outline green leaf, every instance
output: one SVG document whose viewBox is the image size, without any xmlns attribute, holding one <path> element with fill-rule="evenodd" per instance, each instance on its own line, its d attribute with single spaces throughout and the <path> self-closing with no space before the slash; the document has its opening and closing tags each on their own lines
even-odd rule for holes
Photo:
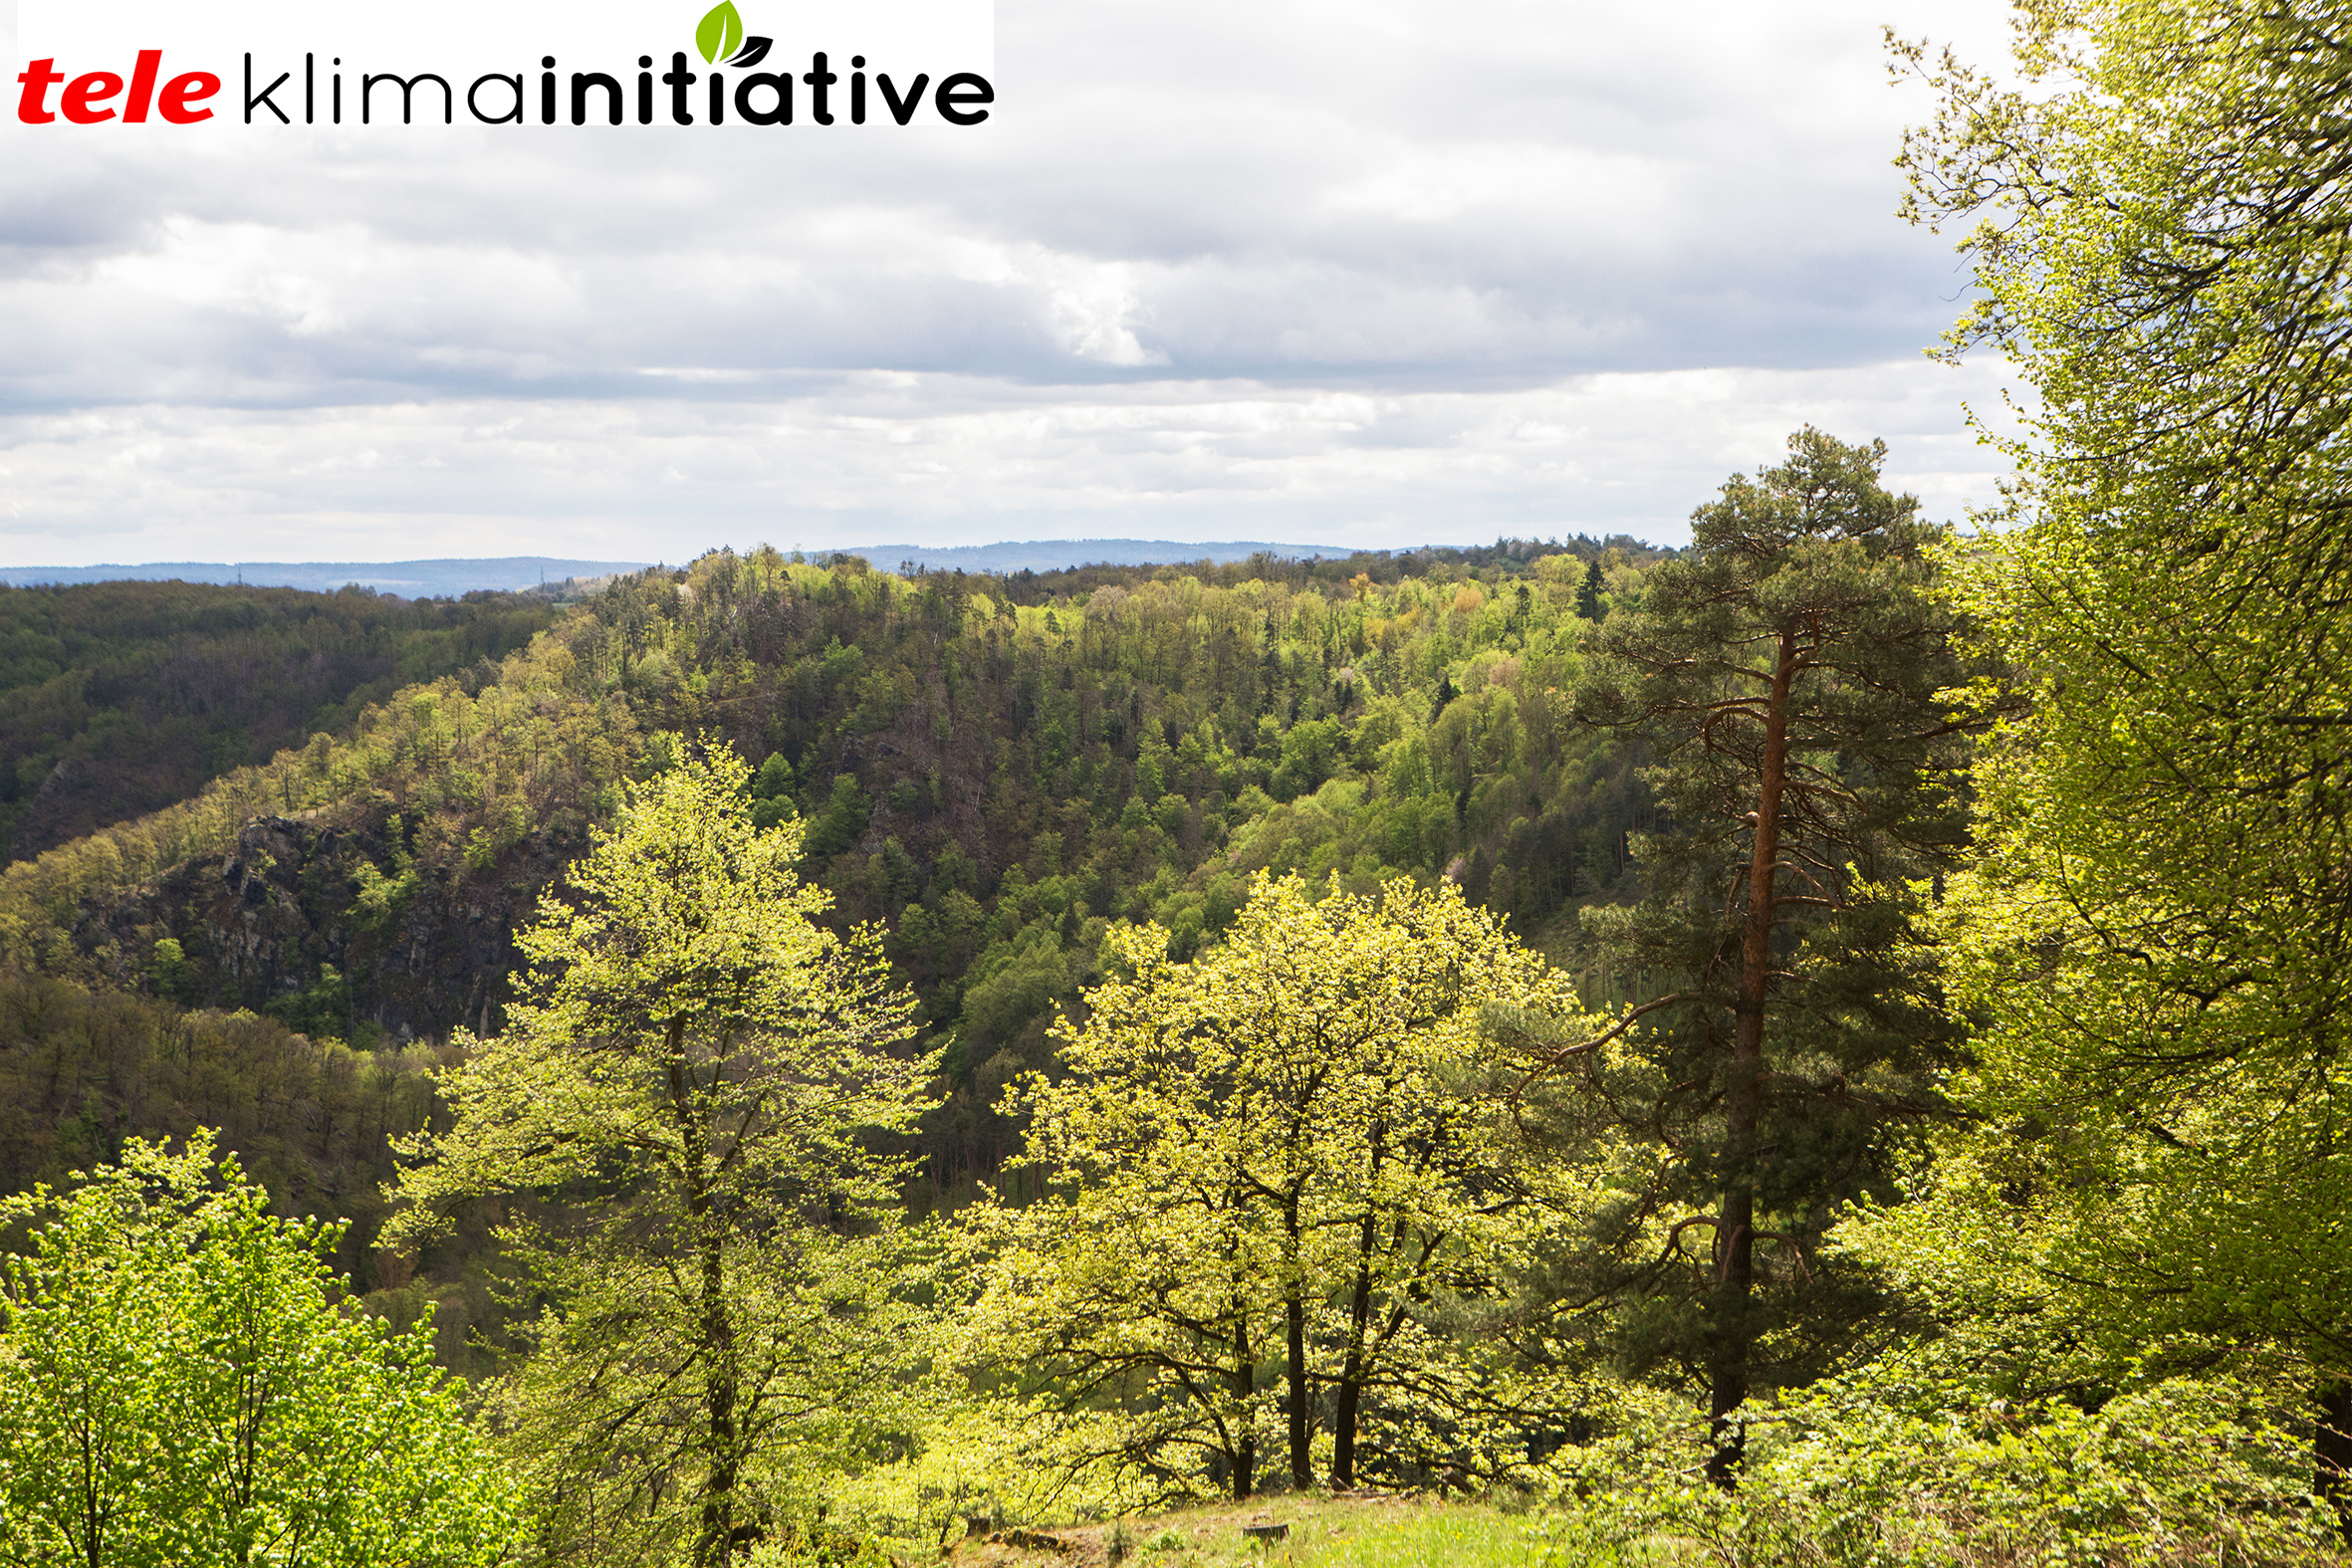
<svg viewBox="0 0 2352 1568">
<path fill-rule="evenodd" d="M 696 41 L 698 49 L 706 63 L 714 63 L 721 58 L 732 55 L 740 46 L 745 34 L 744 24 L 732 0 L 722 1 L 703 17 L 696 29 Z"/>
</svg>

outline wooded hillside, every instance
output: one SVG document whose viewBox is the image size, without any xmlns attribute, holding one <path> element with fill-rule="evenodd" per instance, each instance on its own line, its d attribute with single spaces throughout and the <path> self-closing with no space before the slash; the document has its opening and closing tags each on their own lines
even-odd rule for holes
<svg viewBox="0 0 2352 1568">
<path fill-rule="evenodd" d="M 450 662 L 503 611 L 417 610 L 433 670 L 179 800 L 0 870 L 0 1559 L 871 1568 L 924 1555 L 1201 1563 L 1271 1550 L 1281 1521 L 1124 1527 L 1178 1500 L 1474 1493 L 1531 1518 L 1300 1560 L 1876 1567 L 2352 1563 L 2352 328 L 2342 84 L 2352 22 L 2328 9 L 2022 0 L 2011 76 L 1893 43 L 1941 106 L 1905 145 L 1916 218 L 1960 221 L 1980 294 L 1946 347 L 1997 346 L 2035 394 L 2004 444 L 2018 480 L 1969 533 L 1887 483 L 1888 447 L 1805 428 L 1697 506 L 1684 552 L 1596 543 L 985 577 L 730 551 L 597 586 L 501 658 Z M 26 654 L 27 690 L 92 681 L 61 632 Z M 187 669 L 257 649 L 215 626 Z M 704 18 L 706 59 L 742 26 L 725 5 Z"/>
<path fill-rule="evenodd" d="M 512 594 L 474 593 L 459 599 L 404 601 L 356 588 L 331 593 L 190 583 L 115 581 L 65 587 L 0 587 L 0 859 L 28 858 L 97 828 L 168 805 L 232 769 L 259 764 L 316 733 L 342 732 L 361 710 L 403 686 L 494 666 L 553 620 L 546 602 Z"/>
<path fill-rule="evenodd" d="M 878 920 L 947 1056 L 951 1101 L 927 1131 L 931 1179 L 942 1187 L 992 1171 L 1011 1145 L 997 1102 L 1016 1073 L 1046 1063 L 1045 1023 L 1096 971 L 1094 952 L 1107 921 L 1159 919 L 1182 957 L 1231 922 L 1252 871 L 1301 871 L 1318 886 L 1368 890 L 1390 875 L 1449 876 L 1531 933 L 1621 882 L 1629 833 L 1647 824 L 1638 753 L 1562 723 L 1577 630 L 1607 608 L 1607 575 L 1635 567 L 1622 546 L 1582 554 L 1524 546 L 1476 553 L 990 577 L 884 574 L 857 560 L 798 564 L 769 551 L 616 581 L 497 667 L 420 685 L 361 711 L 350 732 L 229 775 L 193 800 L 60 848 L 0 876 L 0 928 L 20 962 L 92 985 L 269 1014 L 314 1034 L 370 1043 L 492 1028 L 513 991 L 513 930 L 614 802 L 617 783 L 662 765 L 678 736 L 721 736 L 760 764 L 753 786 L 766 820 L 793 813 L 809 824 L 807 871 L 837 894 L 836 920 Z"/>
</svg>

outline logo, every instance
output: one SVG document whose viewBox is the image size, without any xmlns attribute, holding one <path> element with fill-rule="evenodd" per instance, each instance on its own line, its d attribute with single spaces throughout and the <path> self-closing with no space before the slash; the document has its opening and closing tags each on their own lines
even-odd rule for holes
<svg viewBox="0 0 2352 1568">
<path fill-rule="evenodd" d="M 440 7 L 451 42 L 444 51 L 392 31 L 407 8 L 337 8 L 371 13 L 355 24 L 340 16 L 334 25 L 370 36 L 300 54 L 219 47 L 210 41 L 221 7 L 204 7 L 208 25 L 190 42 L 190 6 L 85 7 L 58 0 L 57 48 L 23 62 L 16 118 L 25 125 L 193 124 L 217 118 L 246 125 L 536 124 L 547 126 L 691 126 L 979 125 L 989 120 L 996 90 L 983 70 L 941 67 L 986 62 L 989 0 L 910 0 L 902 8 L 798 6 L 794 64 L 771 58 L 779 41 L 751 34 L 734 0 L 722 0 L 692 25 L 693 55 L 673 48 L 663 70 L 653 51 L 633 51 L 633 71 L 607 38 L 588 42 L 592 69 L 565 70 L 556 50 L 515 49 L 512 34 L 484 45 L 479 27 L 461 26 L 461 7 Z M 152 12 L 146 46 L 109 61 L 106 44 L 69 55 L 88 33 L 87 12 Z M 115 25 L 102 33 L 109 43 L 129 29 Z M 241 84 L 241 96 L 221 97 L 230 81 Z M 943 44 L 965 58 L 939 60 Z M 536 56 L 536 72 L 514 54 Z"/>
<path fill-rule="evenodd" d="M 772 42 L 764 37 L 746 39 L 740 16 L 731 0 L 723 0 L 703 18 L 696 31 L 696 42 L 706 64 L 718 64 L 720 54 L 729 55 L 725 63 L 729 68 L 742 69 L 758 63 L 769 51 Z"/>
<path fill-rule="evenodd" d="M 213 117 L 211 107 L 197 107 L 221 92 L 221 77 L 206 71 L 188 71 L 163 80 L 158 94 L 162 52 L 149 49 L 138 50 L 128 78 L 103 69 L 69 77 L 55 70 L 55 58 L 34 60 L 16 80 L 21 88 L 17 118 L 27 124 L 49 124 L 61 118 L 75 124 L 95 124 L 118 118 L 127 123 L 145 123 L 151 108 L 166 122 L 187 124 Z M 56 111 L 49 107 L 51 89 L 63 86 Z"/>
</svg>

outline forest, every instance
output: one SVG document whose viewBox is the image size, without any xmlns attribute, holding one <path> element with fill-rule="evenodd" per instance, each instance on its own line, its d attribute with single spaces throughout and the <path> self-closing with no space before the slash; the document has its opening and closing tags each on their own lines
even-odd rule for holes
<svg viewBox="0 0 2352 1568">
<path fill-rule="evenodd" d="M 363 708 L 408 685 L 494 666 L 552 621 L 545 599 L 483 592 L 457 600 L 402 601 L 354 587 L 334 594 L 188 583 L 116 581 L 63 587 L 0 587 L 0 853 L 18 859 L 182 799 L 233 768 L 258 764 L 318 733 L 339 731 Z"/>
<path fill-rule="evenodd" d="M 9 860 L 0 883 L 0 1561 L 31 1563 L 1029 1564 L 2117 1565 L 2352 1564 L 2352 1174 L 2338 1121 L 2352 1008 L 2352 473 L 2339 82 L 2352 30 L 2316 12 L 2032 2 L 2000 75 L 1889 39 L 1940 108 L 1903 145 L 1913 221 L 1954 226 L 1978 292 L 1941 353 L 2005 357 L 2031 390 L 2001 504 L 1961 522 L 1926 517 L 1886 444 L 1803 427 L 1695 503 L 1684 547 L 1581 537 L 1351 556 L 982 574 L 733 549 L 554 598 L 420 601 L 136 583 L 4 593 Z"/>
</svg>

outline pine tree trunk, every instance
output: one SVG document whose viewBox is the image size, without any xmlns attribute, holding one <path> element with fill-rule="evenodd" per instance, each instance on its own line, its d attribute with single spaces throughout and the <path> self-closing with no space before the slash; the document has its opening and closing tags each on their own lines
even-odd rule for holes
<svg viewBox="0 0 2352 1568">
<path fill-rule="evenodd" d="M 1711 1454 L 1705 1469 L 1711 1482 L 1731 1489 L 1745 1453 L 1745 1427 L 1735 1414 L 1748 1396 L 1754 1281 L 1754 1162 L 1762 1107 L 1764 1010 L 1769 985 L 1779 827 L 1786 769 L 1788 707 L 1799 654 L 1793 627 L 1781 631 L 1766 714 L 1731 1066 L 1725 1085 L 1726 1164 L 1731 1176 L 1721 1205 L 1717 1242 L 1721 1268 L 1711 1311 L 1710 1382 Z"/>
</svg>

